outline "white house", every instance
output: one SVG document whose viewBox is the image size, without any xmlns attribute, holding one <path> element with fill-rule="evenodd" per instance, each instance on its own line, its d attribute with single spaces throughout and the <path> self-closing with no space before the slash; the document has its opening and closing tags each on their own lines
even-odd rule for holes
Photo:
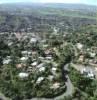
<svg viewBox="0 0 97 100">
<path fill-rule="evenodd" d="M 31 66 L 35 66 L 39 63 L 36 61 L 32 63 L 31 62 Z"/>
<path fill-rule="evenodd" d="M 43 67 L 39 68 L 40 73 L 41 72 L 44 72 L 45 71 L 45 67 Z"/>
<path fill-rule="evenodd" d="M 18 74 L 19 78 L 26 78 L 30 75 L 28 73 L 22 72 Z"/>
<path fill-rule="evenodd" d="M 41 57 L 37 57 L 41 60 L 44 60 L 46 58 L 39 56 Z"/>
<path fill-rule="evenodd" d="M 84 68 L 81 70 L 81 74 L 82 74 L 86 77 L 93 79 L 94 79 L 95 75 L 92 69 L 88 68 Z"/>
<path fill-rule="evenodd" d="M 9 45 L 7 46 L 11 46 L 13 43 L 13 42 L 11 42 L 7 44 Z"/>
<path fill-rule="evenodd" d="M 53 67 L 51 70 L 52 74 L 54 74 L 55 76 L 57 68 Z"/>
<path fill-rule="evenodd" d="M 37 84 L 41 83 L 44 79 L 44 77 L 39 77 L 36 82 Z"/>
<path fill-rule="evenodd" d="M 54 71 L 54 73 L 57 69 L 58 68 L 52 67 L 52 71 Z"/>
<path fill-rule="evenodd" d="M 52 56 L 47 56 L 46 59 L 48 60 L 52 60 Z"/>
<path fill-rule="evenodd" d="M 96 55 L 96 53 L 94 53 L 90 52 L 89 55 L 90 53 L 90 57 L 94 58 Z"/>
<path fill-rule="evenodd" d="M 3 62 L 3 64 L 9 64 L 11 61 L 11 59 L 4 59 Z"/>
<path fill-rule="evenodd" d="M 28 54 L 28 51 L 23 51 L 21 52 L 23 55 Z"/>
<path fill-rule="evenodd" d="M 28 60 L 28 57 L 21 57 L 20 59 L 21 61 L 25 61 Z"/>
<path fill-rule="evenodd" d="M 37 38 L 34 37 L 30 39 L 30 43 L 36 43 L 37 42 Z"/>
<path fill-rule="evenodd" d="M 37 66 L 35 67 L 39 68 L 43 67 L 44 63 L 42 63 Z"/>
<path fill-rule="evenodd" d="M 77 47 L 78 49 L 82 49 L 83 48 L 83 44 L 79 43 L 77 43 Z"/>
</svg>

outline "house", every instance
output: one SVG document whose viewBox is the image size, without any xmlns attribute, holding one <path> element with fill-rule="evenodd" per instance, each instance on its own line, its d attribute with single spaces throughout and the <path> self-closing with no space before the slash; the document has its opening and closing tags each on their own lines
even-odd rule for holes
<svg viewBox="0 0 97 100">
<path fill-rule="evenodd" d="M 16 64 L 16 68 L 22 68 L 23 66 L 23 64 Z"/>
<path fill-rule="evenodd" d="M 53 29 L 53 30 L 55 34 L 59 31 L 58 30 L 55 26 Z"/>
<path fill-rule="evenodd" d="M 84 60 L 84 55 L 80 55 L 78 60 L 79 62 L 83 62 Z"/>
<path fill-rule="evenodd" d="M 39 68 L 40 73 L 41 72 L 44 72 L 45 71 L 45 67 L 43 67 Z"/>
<path fill-rule="evenodd" d="M 8 46 L 12 46 L 13 42 L 10 42 L 9 41 Z"/>
<path fill-rule="evenodd" d="M 40 63 L 37 67 L 36 65 L 36 68 L 40 68 L 43 67 L 44 63 Z"/>
<path fill-rule="evenodd" d="M 11 59 L 4 59 L 3 62 L 3 64 L 9 64 L 11 61 Z"/>
<path fill-rule="evenodd" d="M 51 55 L 52 53 L 52 49 L 47 49 L 44 51 L 45 55 Z"/>
<path fill-rule="evenodd" d="M 28 53 L 28 51 L 23 51 L 21 52 L 23 55 L 27 55 Z"/>
<path fill-rule="evenodd" d="M 14 33 L 17 39 L 20 41 L 22 37 L 22 34 L 20 33 Z"/>
<path fill-rule="evenodd" d="M 42 43 L 46 43 L 46 42 L 45 38 L 44 40 L 39 41 Z"/>
<path fill-rule="evenodd" d="M 36 65 L 37 67 L 38 62 L 36 61 L 32 63 L 31 62 L 31 66 L 35 67 Z"/>
<path fill-rule="evenodd" d="M 83 44 L 79 43 L 76 44 L 76 45 L 79 50 L 81 50 L 83 48 Z"/>
<path fill-rule="evenodd" d="M 21 61 L 25 61 L 28 60 L 28 57 L 21 57 L 20 59 Z"/>
<path fill-rule="evenodd" d="M 37 56 L 37 51 L 32 51 L 32 56 L 35 57 Z"/>
<path fill-rule="evenodd" d="M 25 50 L 26 51 L 23 51 L 21 52 L 22 56 L 26 56 L 25 57 L 32 54 L 31 53 L 29 50 L 29 52 Z"/>
<path fill-rule="evenodd" d="M 95 67 L 96 72 L 97 71 L 97 67 Z"/>
<path fill-rule="evenodd" d="M 33 37 L 30 39 L 30 43 L 36 43 L 37 42 L 37 38 Z"/>
<path fill-rule="evenodd" d="M 58 68 L 52 67 L 52 71 L 54 71 L 54 73 L 57 69 Z"/>
<path fill-rule="evenodd" d="M 46 58 L 42 57 L 37 57 L 41 60 L 44 60 Z"/>
<path fill-rule="evenodd" d="M 39 77 L 36 82 L 37 84 L 41 83 L 44 79 L 44 77 Z"/>
<path fill-rule="evenodd" d="M 46 60 L 52 60 L 52 56 L 48 56 L 44 58 L 48 59 Z"/>
<path fill-rule="evenodd" d="M 43 47 L 44 49 L 48 47 L 50 45 L 46 44 L 43 44 Z"/>
<path fill-rule="evenodd" d="M 96 55 L 96 53 L 91 52 L 89 53 L 91 58 L 94 58 Z"/>
<path fill-rule="evenodd" d="M 52 74 L 54 74 L 55 75 L 57 70 L 58 69 L 54 67 L 53 66 L 51 70 Z"/>
<path fill-rule="evenodd" d="M 18 74 L 19 78 L 26 78 L 30 75 L 28 73 L 22 72 Z"/>
<path fill-rule="evenodd" d="M 31 55 L 33 53 L 29 51 L 28 50 L 28 55 Z"/>
<path fill-rule="evenodd" d="M 33 67 L 31 66 L 30 65 L 27 69 L 27 73 L 28 71 L 29 73 L 33 71 Z"/>
<path fill-rule="evenodd" d="M 82 74 L 86 77 L 93 79 L 95 78 L 95 74 L 94 74 L 93 70 L 87 67 L 85 69 L 84 67 L 81 71 L 81 75 Z"/>
<path fill-rule="evenodd" d="M 54 89 L 58 89 L 60 87 L 60 83 L 56 82 L 49 88 Z"/>
</svg>

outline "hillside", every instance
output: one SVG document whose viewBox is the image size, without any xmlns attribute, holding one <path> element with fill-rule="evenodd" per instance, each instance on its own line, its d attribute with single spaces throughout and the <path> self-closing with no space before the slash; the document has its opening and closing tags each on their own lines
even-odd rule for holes
<svg viewBox="0 0 97 100">
<path fill-rule="evenodd" d="M 78 4 L 28 4 L 30 3 L 26 4 L 24 3 L 22 4 L 15 3 L 13 4 L 1 4 L 0 7 L 0 32 L 13 31 L 22 31 L 20 30 L 28 31 L 29 28 L 30 30 L 30 32 L 35 31 L 37 31 L 38 28 L 42 33 L 44 30 L 44 25 L 46 30 L 45 32 L 52 31 L 51 26 L 57 26 L 62 28 L 62 24 L 66 26 L 74 27 L 79 28 L 81 26 L 91 24 L 96 24 L 96 15 L 97 7 L 95 6 L 86 5 Z M 61 23 L 61 27 L 60 25 Z"/>
</svg>

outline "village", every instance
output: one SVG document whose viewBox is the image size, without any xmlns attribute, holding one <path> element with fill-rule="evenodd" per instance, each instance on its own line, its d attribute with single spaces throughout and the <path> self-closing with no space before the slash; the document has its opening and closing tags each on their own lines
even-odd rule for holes
<svg viewBox="0 0 97 100">
<path fill-rule="evenodd" d="M 48 4 L 42 3 L 44 4 L 32 4 L 28 3 L 28 4 L 17 3 L 13 4 L 0 4 L 0 100 L 97 100 L 97 16 L 96 14 L 97 10 L 96 6 L 77 4 L 64 4 L 62 3 Z"/>
<path fill-rule="evenodd" d="M 65 70 L 63 70 L 63 65 L 65 69 L 65 64 L 66 64 L 70 63 L 76 71 L 79 71 L 81 75 L 85 77 L 93 80 L 97 79 L 97 64 L 96 66 L 97 60 L 97 54 L 96 47 L 86 48 L 85 45 L 79 42 L 75 44 L 73 44 L 70 42 L 66 41 L 68 34 L 67 32 L 63 32 L 65 33 L 61 35 L 58 34 L 58 32 L 57 28 L 54 27 L 54 30 L 52 34 L 47 34 L 41 35 L 37 33 L 11 33 L 9 36 L 9 33 L 3 34 L 2 32 L 2 36 L 4 35 L 5 40 L 4 41 L 6 42 L 9 49 L 8 54 L 7 56 L 3 58 L 2 63 L 1 70 L 7 72 L 5 71 L 10 70 L 10 73 L 5 75 L 1 74 L 2 77 L 2 75 L 6 78 L 5 79 L 7 78 L 11 79 L 7 81 L 13 80 L 11 84 L 17 86 L 22 83 L 23 84 L 22 89 L 23 87 L 25 92 L 25 86 L 28 88 L 30 87 L 26 84 L 28 84 L 35 90 L 33 94 L 29 94 L 28 97 L 31 97 L 31 95 L 39 97 L 46 97 L 50 96 L 52 97 L 57 95 L 68 90 L 69 85 L 66 85 L 66 77 L 62 72 L 66 73 L 65 72 Z M 66 93 L 68 94 L 73 93 L 73 90 L 71 90 L 70 93 Z M 47 90 L 48 88 L 48 92 L 44 95 L 44 91 L 45 93 Z M 33 91 L 34 90 L 30 90 L 29 88 L 29 91 Z M 71 80 L 70 83 L 71 84 L 72 84 Z M 52 91 L 54 92 L 52 95 Z"/>
</svg>

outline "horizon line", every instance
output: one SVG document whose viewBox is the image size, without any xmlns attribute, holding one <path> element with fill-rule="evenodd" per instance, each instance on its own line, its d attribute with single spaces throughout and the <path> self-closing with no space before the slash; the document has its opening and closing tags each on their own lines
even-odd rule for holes
<svg viewBox="0 0 97 100">
<path fill-rule="evenodd" d="M 69 3 L 57 2 L 25 2 L 20 1 L 16 2 L 0 2 L 0 4 L 12 4 L 21 3 L 25 3 L 38 4 L 75 4 L 78 5 L 76 4 L 84 5 L 97 6 L 96 4 L 92 4 L 82 3 L 72 3 L 74 2 Z"/>
</svg>

